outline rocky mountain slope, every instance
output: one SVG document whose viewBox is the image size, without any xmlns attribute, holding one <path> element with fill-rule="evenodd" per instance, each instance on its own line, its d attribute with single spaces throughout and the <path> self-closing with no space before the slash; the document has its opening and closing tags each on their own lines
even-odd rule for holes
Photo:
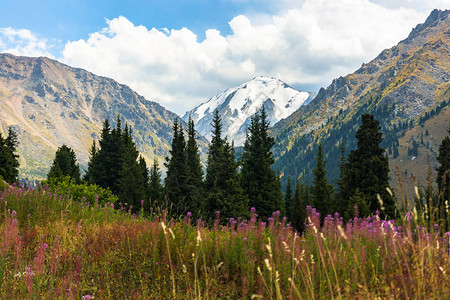
<svg viewBox="0 0 450 300">
<path fill-rule="evenodd" d="M 93 139 L 98 140 L 103 121 L 107 118 L 113 126 L 119 113 L 122 120 L 133 127 L 133 135 L 139 150 L 145 157 L 149 165 L 155 156 L 161 158 L 168 154 L 172 132 L 172 122 L 177 115 L 165 109 L 157 103 L 146 100 L 128 87 L 108 78 L 97 76 L 82 69 L 73 68 L 50 59 L 43 57 L 38 58 L 20 57 L 8 54 L 0 54 L 0 129 L 4 134 L 10 125 L 18 134 L 19 141 L 20 167 L 21 176 L 36 179 L 45 176 L 53 158 L 56 149 L 64 143 L 74 149 L 81 164 L 86 166 L 89 155 L 88 151 Z"/>
<path fill-rule="evenodd" d="M 330 86 L 321 90 L 310 104 L 302 107 L 292 115 L 276 124 L 272 129 L 278 141 L 273 151 L 277 157 L 275 168 L 281 170 L 283 175 L 309 177 L 314 166 L 318 142 L 322 143 L 328 163 L 328 174 L 330 179 L 338 177 L 338 163 L 340 141 L 343 140 L 347 152 L 356 147 L 355 133 L 359 125 L 360 115 L 367 112 L 372 113 L 380 121 L 385 138 L 383 144 L 391 158 L 391 170 L 395 170 L 396 159 L 403 154 L 402 147 L 412 147 L 412 140 L 402 141 L 404 136 L 415 136 L 411 131 L 429 126 L 436 136 L 442 136 L 433 127 L 435 123 L 427 120 L 438 117 L 443 120 L 450 120 L 450 110 L 446 108 L 450 101 L 450 11 L 434 10 L 423 24 L 416 26 L 407 38 L 395 46 L 380 53 L 376 58 L 353 73 L 334 80 Z M 436 149 L 441 140 L 433 139 L 431 148 Z M 430 152 L 432 164 L 437 151 Z M 403 161 L 413 159 L 410 155 L 402 157 Z M 441 124 L 440 131 L 446 130 L 446 126 Z M 421 167 L 422 171 L 426 169 L 426 165 Z"/>
<path fill-rule="evenodd" d="M 236 146 L 240 146 L 244 144 L 245 138 L 245 131 L 250 122 L 251 116 L 255 114 L 257 110 L 264 106 L 268 115 L 268 119 L 272 125 L 296 111 L 301 106 L 306 104 L 312 99 L 315 94 L 311 93 L 297 91 L 278 79 L 259 76 L 237 87 L 231 88 L 211 98 L 211 99 L 183 115 L 183 120 L 187 122 L 189 116 L 191 116 L 199 133 L 210 140 L 212 127 L 211 127 L 214 111 L 217 110 L 222 119 L 224 133 L 230 140 L 234 140 Z"/>
</svg>

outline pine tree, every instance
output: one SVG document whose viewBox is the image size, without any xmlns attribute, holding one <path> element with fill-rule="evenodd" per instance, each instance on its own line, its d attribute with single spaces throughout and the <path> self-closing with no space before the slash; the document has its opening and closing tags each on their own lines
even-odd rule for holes
<svg viewBox="0 0 450 300">
<path fill-rule="evenodd" d="M 144 182 L 143 184 L 146 196 L 144 200 L 148 203 L 149 202 L 150 182 L 150 176 L 148 167 L 144 157 L 141 155 L 139 155 L 138 163 L 140 171 L 142 175 L 143 181 Z"/>
<path fill-rule="evenodd" d="M 150 200 L 147 207 L 145 209 L 148 211 L 151 205 L 156 206 L 154 207 L 159 207 L 162 205 L 162 201 L 164 193 L 164 186 L 162 185 L 161 176 L 161 172 L 159 168 L 158 160 L 155 157 L 152 167 L 150 171 L 149 190 L 148 195 Z"/>
<path fill-rule="evenodd" d="M 314 175 L 314 183 L 312 191 L 313 195 L 312 203 L 315 208 L 321 213 L 322 219 L 329 214 L 333 214 L 334 207 L 332 198 L 333 188 L 328 182 L 326 176 L 325 161 L 323 157 L 322 148 L 321 144 L 319 144 L 317 157 L 316 158 L 316 166 L 313 171 Z"/>
<path fill-rule="evenodd" d="M 358 216 L 361 217 L 368 216 L 370 213 L 370 209 L 369 209 L 367 200 L 365 198 L 364 194 L 357 188 L 355 191 L 354 195 L 351 196 L 347 204 L 347 206 L 346 210 L 343 215 L 345 220 L 348 220 Z"/>
<path fill-rule="evenodd" d="M 270 217 L 273 212 L 277 210 L 282 210 L 283 203 L 281 188 L 279 184 L 279 178 L 271 168 L 274 161 L 271 149 L 274 144 L 274 139 L 268 135 L 269 124 L 264 107 L 260 111 L 253 116 L 248 130 L 243 152 L 242 157 L 242 187 L 246 195 L 249 198 L 251 207 L 255 207 L 261 217 L 266 218 Z"/>
<path fill-rule="evenodd" d="M 165 179 L 165 190 L 171 205 L 177 214 L 184 214 L 187 208 L 186 197 L 188 192 L 187 187 L 188 168 L 186 160 L 186 144 L 182 128 L 177 119 L 176 119 L 173 126 L 173 136 L 170 153 L 171 157 L 166 159 L 167 175 Z"/>
<path fill-rule="evenodd" d="M 200 157 L 199 151 L 195 136 L 196 134 L 193 120 L 189 116 L 188 129 L 188 138 L 186 150 L 188 171 L 187 184 L 188 193 L 187 198 L 187 202 L 190 210 L 196 214 L 200 217 L 198 213 L 203 211 L 205 208 L 205 204 L 203 200 L 203 172 Z"/>
<path fill-rule="evenodd" d="M 19 157 L 16 153 L 17 148 L 18 144 L 17 135 L 10 126 L 8 129 L 8 135 L 5 140 L 0 133 L 0 176 L 7 182 L 11 184 L 16 182 L 18 177 Z"/>
<path fill-rule="evenodd" d="M 228 218 L 233 217 L 235 218 L 248 216 L 248 199 L 244 196 L 242 188 L 240 186 L 240 180 L 238 172 L 238 165 L 235 159 L 234 146 L 229 144 L 226 139 L 222 139 L 221 134 L 222 126 L 220 118 L 217 111 L 215 111 L 213 122 L 213 129 L 212 131 L 213 137 L 209 147 L 205 184 L 206 204 L 208 215 L 204 216 L 213 219 L 216 211 L 220 211 L 222 222 Z"/>
<path fill-rule="evenodd" d="M 77 183 L 81 183 L 80 174 L 80 169 L 77 163 L 76 155 L 74 151 L 69 146 L 63 145 L 57 149 L 52 165 L 47 176 L 47 180 L 60 178 L 65 176 L 69 176 Z"/>
<path fill-rule="evenodd" d="M 450 216 L 448 212 L 448 206 L 450 202 L 450 125 L 448 129 L 448 135 L 442 141 L 439 147 L 439 154 L 437 158 L 440 165 L 437 169 L 438 173 L 436 178 L 438 186 L 439 192 L 439 197 L 437 207 L 438 212 L 438 216 L 442 219 L 445 230 L 449 230 L 450 226 Z"/>
<path fill-rule="evenodd" d="M 348 199 L 343 198 L 345 197 L 344 193 L 346 189 L 345 184 L 344 176 L 345 168 L 347 161 L 345 154 L 345 149 L 343 140 L 341 140 L 340 145 L 340 154 L 338 166 L 339 168 L 339 177 L 336 182 L 337 188 L 337 193 L 335 197 L 336 209 L 336 211 L 340 213 L 343 217 L 346 211 L 346 207 L 348 203 Z"/>
<path fill-rule="evenodd" d="M 448 130 L 449 135 L 446 136 L 442 141 L 439 147 L 439 154 L 437 158 L 440 165 L 437 169 L 438 173 L 437 174 L 437 182 L 440 192 L 444 194 L 447 201 L 449 196 L 450 178 L 450 126 Z"/>
<path fill-rule="evenodd" d="M 144 159 L 139 157 L 139 153 L 132 137 L 132 128 L 126 124 L 123 130 L 120 116 L 117 117 L 116 127 L 111 130 L 108 119 L 104 120 L 101 136 L 98 149 L 94 140 L 90 150 L 90 159 L 88 163 L 88 169 L 84 178 L 87 183 L 96 184 L 104 188 L 109 188 L 115 195 L 119 196 L 119 201 L 115 204 L 122 205 L 133 206 L 134 211 L 140 210 L 141 200 L 145 200 L 147 196 L 148 182 L 148 173 Z"/>
<path fill-rule="evenodd" d="M 208 190 L 215 186 L 216 182 L 221 179 L 218 176 L 217 167 L 219 159 L 224 143 L 224 141 L 221 136 L 222 132 L 222 127 L 221 120 L 218 114 L 217 109 L 214 113 L 213 122 L 212 139 L 209 145 L 206 173 L 205 182 L 205 189 Z"/>
<path fill-rule="evenodd" d="M 240 185 L 240 180 L 238 172 L 238 165 L 235 159 L 234 146 L 229 144 L 227 140 L 225 139 L 217 157 L 214 160 L 216 176 L 217 180 L 215 180 L 213 186 L 207 190 L 207 197 L 206 201 L 210 219 L 214 218 L 215 211 L 220 211 L 221 221 L 225 223 L 229 218 L 248 217 L 248 199 L 246 198 Z"/>
<path fill-rule="evenodd" d="M 126 124 L 123 133 L 120 127 L 118 127 L 112 131 L 120 138 L 121 157 L 118 159 L 122 164 L 118 174 L 117 183 L 115 183 L 119 199 L 118 205 L 121 205 L 125 207 L 132 207 L 132 211 L 135 212 L 140 209 L 142 200 L 146 199 L 146 195 L 147 181 L 146 183 L 143 167 L 138 160 L 139 158 L 139 153 L 133 140 L 131 135 L 132 133 L 131 127 Z M 146 164 L 144 159 L 145 168 L 146 170 Z M 121 126 L 119 122 L 117 126 Z"/>
<path fill-rule="evenodd" d="M 292 186 L 291 179 L 290 175 L 288 175 L 286 188 L 284 197 L 285 196 L 284 200 L 286 216 L 289 221 L 293 220 L 292 219 L 293 203 Z"/>
<path fill-rule="evenodd" d="M 382 136 L 379 123 L 372 114 L 363 114 L 361 127 L 356 131 L 357 145 L 357 149 L 351 151 L 344 169 L 342 181 L 344 181 L 345 189 L 342 193 L 344 199 L 350 199 L 358 189 L 364 196 L 371 213 L 380 210 L 383 216 L 395 217 L 396 211 L 394 198 L 386 191 L 389 186 L 389 168 L 388 159 L 384 154 L 385 150 L 379 146 L 382 140 Z M 381 205 L 376 194 L 379 194 L 383 202 Z"/>
<path fill-rule="evenodd" d="M 303 232 L 305 228 L 306 212 L 307 199 L 308 191 L 307 193 L 308 187 L 303 183 L 300 185 L 298 180 L 296 180 L 296 185 L 295 192 L 293 198 L 293 204 L 292 221 L 292 225 L 299 233 Z"/>
</svg>

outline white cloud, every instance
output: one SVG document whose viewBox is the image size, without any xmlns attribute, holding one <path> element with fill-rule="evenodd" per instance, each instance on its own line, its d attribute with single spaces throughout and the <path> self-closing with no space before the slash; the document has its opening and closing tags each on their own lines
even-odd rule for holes
<svg viewBox="0 0 450 300">
<path fill-rule="evenodd" d="M 97 74 L 111 77 L 130 86 L 150 100 L 157 101 L 169 109 L 181 114 L 227 88 L 259 75 L 267 75 L 277 77 L 294 86 L 319 86 L 329 84 L 333 78 L 352 72 L 364 62 L 369 61 L 384 49 L 394 45 L 407 36 L 415 25 L 424 21 L 428 12 L 398 6 L 389 8 L 366 0 L 305 0 L 298 8 L 281 11 L 264 22 L 242 15 L 233 18 L 229 23 L 233 33 L 225 36 L 215 29 L 207 30 L 204 41 L 199 41 L 194 33 L 185 27 L 180 30 L 152 29 L 135 25 L 123 16 L 107 21 L 107 27 L 101 31 L 90 34 L 89 39 L 68 42 L 63 52 L 63 60 L 68 64 L 85 68 Z"/>
<path fill-rule="evenodd" d="M 50 46 L 48 44 L 47 40 L 40 39 L 33 34 L 30 30 L 26 29 L 16 29 L 9 27 L 5 28 L 0 28 L 0 51 L 16 55 L 33 56 L 42 56 L 53 57 L 49 51 Z"/>
<path fill-rule="evenodd" d="M 107 26 L 103 30 L 89 34 L 89 39 L 67 42 L 62 55 L 62 60 L 70 65 L 81 67 L 100 75 L 111 77 L 130 86 L 148 99 L 160 102 L 164 106 L 180 114 L 226 89 L 258 75 L 267 75 L 277 77 L 296 87 L 307 86 L 327 86 L 335 77 L 352 72 L 364 62 L 371 60 L 382 50 L 392 46 L 407 36 L 415 25 L 424 21 L 433 6 L 442 8 L 449 0 L 429 0 L 429 6 L 418 0 L 399 1 L 374 0 L 302 0 L 293 9 L 280 9 L 274 16 L 237 16 L 229 22 L 233 34 L 225 35 L 214 29 L 207 30 L 203 41 L 199 41 L 196 35 L 187 28 L 176 30 L 148 28 L 133 24 L 123 16 L 107 21 Z M 0 28 L 0 51 L 19 55 L 52 57 L 48 41 L 40 39 L 27 29 Z M 263 3 L 277 2 L 273 0 L 252 0 Z M 283 0 L 283 7 L 295 1 Z"/>
</svg>

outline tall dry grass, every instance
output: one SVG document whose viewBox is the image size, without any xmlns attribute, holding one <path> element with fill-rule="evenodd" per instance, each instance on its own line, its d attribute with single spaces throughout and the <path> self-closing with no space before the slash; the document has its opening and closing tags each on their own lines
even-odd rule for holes
<svg viewBox="0 0 450 300">
<path fill-rule="evenodd" d="M 252 210 L 250 220 L 232 219 L 223 227 L 217 220 L 212 227 L 199 220 L 192 220 L 190 216 L 168 220 L 163 214 L 137 215 L 115 210 L 111 206 L 76 202 L 65 196 L 53 195 L 47 189 L 31 190 L 12 188 L 0 194 L 0 293 L 3 299 L 54 299 L 124 299 L 234 299 L 238 298 L 285 299 L 373 299 L 377 298 L 410 299 L 450 299 L 450 254 L 449 233 L 441 232 L 438 227 L 430 229 L 419 226 L 414 213 L 407 213 L 401 223 L 380 219 L 377 215 L 364 219 L 356 217 L 346 223 L 338 215 L 326 217 L 322 228 L 318 212 L 308 206 L 308 222 L 306 232 L 300 235 L 276 213 L 266 223 L 259 220 Z"/>
</svg>

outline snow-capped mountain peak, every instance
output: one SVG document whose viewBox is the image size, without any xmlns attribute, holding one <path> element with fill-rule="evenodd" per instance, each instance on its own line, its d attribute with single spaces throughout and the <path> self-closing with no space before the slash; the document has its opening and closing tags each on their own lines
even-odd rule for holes
<svg viewBox="0 0 450 300">
<path fill-rule="evenodd" d="M 272 77 L 259 76 L 236 87 L 228 89 L 188 112 L 183 116 L 183 120 L 187 121 L 190 115 L 195 123 L 197 131 L 208 139 L 211 140 L 211 125 L 214 111 L 217 110 L 222 119 L 223 129 L 223 133 L 227 136 L 229 140 L 234 140 L 236 146 L 244 145 L 245 137 L 245 131 L 250 122 L 252 116 L 263 106 L 265 107 L 271 125 L 272 125 L 296 111 L 299 107 L 310 102 L 316 93 L 301 92 L 292 88 L 280 80 Z"/>
</svg>

